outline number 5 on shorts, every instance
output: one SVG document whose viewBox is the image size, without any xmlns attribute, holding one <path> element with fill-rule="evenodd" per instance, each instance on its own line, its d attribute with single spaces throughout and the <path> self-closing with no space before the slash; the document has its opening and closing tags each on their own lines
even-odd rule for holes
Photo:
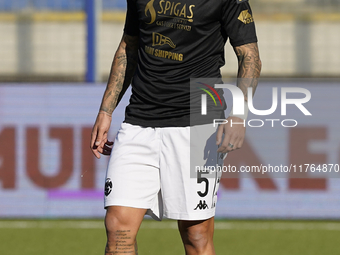
<svg viewBox="0 0 340 255">
<path fill-rule="evenodd" d="M 205 171 L 201 171 L 201 170 L 197 172 L 197 183 L 199 184 L 203 182 L 205 183 L 205 188 L 204 192 L 198 191 L 197 192 L 200 197 L 204 197 L 207 196 L 209 189 L 209 180 L 206 178 L 201 176 L 204 174 L 209 174 L 209 172 Z"/>
</svg>

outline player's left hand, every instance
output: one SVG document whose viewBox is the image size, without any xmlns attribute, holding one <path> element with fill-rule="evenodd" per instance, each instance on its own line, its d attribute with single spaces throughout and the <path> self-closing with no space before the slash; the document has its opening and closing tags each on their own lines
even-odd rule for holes
<svg viewBox="0 0 340 255">
<path fill-rule="evenodd" d="M 219 125 L 217 132 L 216 139 L 216 145 L 220 145 L 217 151 L 218 152 L 223 153 L 227 153 L 235 150 L 241 148 L 245 137 L 245 133 L 246 127 L 242 124 L 233 124 L 231 127 L 231 119 L 233 123 L 238 122 L 243 124 L 244 120 L 238 117 L 233 116 L 227 118 L 228 123 Z M 222 142 L 222 139 L 224 133 L 224 138 Z"/>
<path fill-rule="evenodd" d="M 111 122 L 112 118 L 111 116 L 106 113 L 102 111 L 100 111 L 97 116 L 97 117 L 96 121 L 92 130 L 91 137 L 90 147 L 94 155 L 98 158 L 100 158 L 100 154 L 107 155 L 107 156 L 111 154 L 113 142 L 109 141 L 107 137 Z"/>
</svg>

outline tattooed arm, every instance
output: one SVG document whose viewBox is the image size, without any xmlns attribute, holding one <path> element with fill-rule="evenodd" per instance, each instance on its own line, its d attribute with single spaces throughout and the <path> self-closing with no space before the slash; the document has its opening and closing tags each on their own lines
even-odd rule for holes
<svg viewBox="0 0 340 255">
<path fill-rule="evenodd" d="M 136 67 L 138 55 L 137 56 L 138 46 L 138 36 L 129 36 L 124 34 L 116 53 L 113 61 L 109 78 L 106 90 L 104 94 L 100 110 L 110 115 L 116 107 L 130 84 Z"/>
<path fill-rule="evenodd" d="M 100 158 L 100 153 L 108 156 L 111 152 L 111 148 L 107 147 L 113 144 L 107 140 L 107 134 L 110 127 L 112 113 L 120 101 L 130 84 L 136 68 L 138 57 L 138 36 L 131 36 L 124 34 L 114 57 L 109 78 L 96 121 L 91 134 L 91 144 L 90 144 L 92 151 L 97 158 Z"/>
<path fill-rule="evenodd" d="M 238 87 L 244 92 L 245 101 L 248 101 L 248 95 L 247 91 L 248 87 L 253 87 L 253 94 L 254 94 L 258 83 L 258 79 L 260 75 L 261 69 L 261 61 L 259 55 L 258 47 L 257 43 L 246 44 L 241 46 L 235 47 L 234 50 L 237 56 L 238 60 L 239 67 L 238 72 Z"/>
<path fill-rule="evenodd" d="M 248 87 L 253 87 L 253 94 L 254 94 L 258 83 L 258 79 L 260 75 L 261 67 L 261 61 L 259 55 L 258 46 L 256 42 L 247 44 L 235 47 L 234 50 L 237 56 L 239 65 L 238 72 L 238 80 L 237 85 L 242 91 L 244 95 L 244 99 L 247 103 L 248 99 Z M 223 125 L 219 126 L 216 139 L 217 141 L 217 145 L 220 145 L 218 152 L 227 153 L 237 149 L 241 148 L 244 140 L 245 134 L 245 129 L 244 120 L 236 116 L 229 116 L 227 119 L 228 123 Z M 224 133 L 224 138 L 222 143 L 222 137 Z M 231 127 L 231 123 L 236 123 L 234 124 Z"/>
</svg>

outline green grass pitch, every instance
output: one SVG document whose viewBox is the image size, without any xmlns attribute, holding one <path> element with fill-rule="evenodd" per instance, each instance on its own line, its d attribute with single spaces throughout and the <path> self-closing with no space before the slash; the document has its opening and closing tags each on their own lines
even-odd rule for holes
<svg viewBox="0 0 340 255">
<path fill-rule="evenodd" d="M 217 255 L 225 255 L 301 255 L 340 254 L 340 246 L 338 242 L 340 231 L 340 222 L 332 221 L 273 221 L 259 220 L 253 221 L 237 220 L 216 220 L 214 241 Z M 42 254 L 53 255 L 91 255 L 104 254 L 105 238 L 105 232 L 102 220 L 4 220 L 0 221 L 0 255 L 38 255 Z M 174 221 L 157 222 L 150 220 L 144 220 L 137 239 L 140 255 L 184 255 L 184 250 Z"/>
</svg>

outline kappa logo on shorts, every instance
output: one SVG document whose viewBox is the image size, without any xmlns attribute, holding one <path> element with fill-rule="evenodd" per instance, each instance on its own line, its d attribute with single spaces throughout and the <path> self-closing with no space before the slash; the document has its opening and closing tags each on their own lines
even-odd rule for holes
<svg viewBox="0 0 340 255">
<path fill-rule="evenodd" d="M 105 196 L 107 196 L 111 193 L 113 184 L 112 183 L 111 179 L 109 178 L 107 178 L 105 184 Z"/>
<path fill-rule="evenodd" d="M 202 210 L 209 209 L 208 205 L 207 205 L 205 200 L 204 199 L 202 203 L 202 200 L 200 200 L 198 204 L 194 210 L 198 210 L 196 209 Z"/>
</svg>

